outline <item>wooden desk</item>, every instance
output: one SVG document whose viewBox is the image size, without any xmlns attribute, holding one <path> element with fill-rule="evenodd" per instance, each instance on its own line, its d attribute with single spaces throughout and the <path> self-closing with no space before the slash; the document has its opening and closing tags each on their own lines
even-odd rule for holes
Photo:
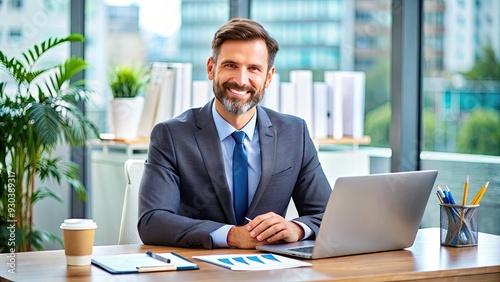
<svg viewBox="0 0 500 282">
<path fill-rule="evenodd" d="M 94 254 L 111 254 L 144 252 L 150 250 L 157 252 L 174 251 L 199 264 L 200 270 L 134 274 L 112 275 L 95 266 L 79 267 L 67 267 L 63 250 L 22 253 L 16 253 L 16 275 L 8 273 L 7 254 L 0 255 L 1 266 L 0 273 L 1 281 L 146 281 L 283 281 L 325 280 L 360 281 L 392 281 L 411 280 L 450 281 L 500 281 L 500 236 L 480 233 L 478 247 L 456 248 L 439 246 L 439 228 L 421 229 L 414 245 L 404 250 L 313 260 L 313 267 L 266 271 L 245 272 L 233 271 L 192 259 L 192 255 L 248 253 L 259 252 L 254 250 L 220 249 L 215 250 L 193 249 L 138 245 L 94 246 Z"/>
</svg>

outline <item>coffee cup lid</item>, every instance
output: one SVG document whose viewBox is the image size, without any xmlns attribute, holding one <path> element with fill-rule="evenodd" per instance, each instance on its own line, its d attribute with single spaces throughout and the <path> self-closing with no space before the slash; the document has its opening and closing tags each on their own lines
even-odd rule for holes
<svg viewBox="0 0 500 282">
<path fill-rule="evenodd" d="M 74 218 L 76 219 L 65 219 L 63 223 L 60 226 L 61 229 L 77 230 L 84 229 L 93 229 L 97 228 L 97 224 L 91 219 L 78 219 Z"/>
</svg>

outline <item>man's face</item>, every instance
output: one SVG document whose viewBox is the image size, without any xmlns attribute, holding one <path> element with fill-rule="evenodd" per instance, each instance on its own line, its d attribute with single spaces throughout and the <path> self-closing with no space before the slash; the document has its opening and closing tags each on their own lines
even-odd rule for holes
<svg viewBox="0 0 500 282">
<path fill-rule="evenodd" d="M 225 110 L 232 114 L 244 114 L 257 105 L 262 99 L 264 94 L 264 90 L 269 84 L 274 73 L 274 66 L 268 72 L 267 67 L 268 51 L 264 40 L 259 39 L 251 41 L 227 40 L 221 46 L 217 61 L 215 63 L 211 57 L 207 63 L 208 78 L 213 81 L 213 88 L 216 99 L 223 105 Z"/>
</svg>

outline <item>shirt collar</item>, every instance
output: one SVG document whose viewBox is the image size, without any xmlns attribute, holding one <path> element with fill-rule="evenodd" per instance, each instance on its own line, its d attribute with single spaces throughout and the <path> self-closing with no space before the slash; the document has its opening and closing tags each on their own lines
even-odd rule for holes
<svg viewBox="0 0 500 282">
<path fill-rule="evenodd" d="M 236 130 L 235 128 L 222 118 L 215 108 L 216 100 L 212 105 L 212 114 L 218 134 L 220 141 L 222 141 Z M 241 130 L 245 132 L 246 135 L 249 139 L 251 141 L 253 137 L 255 129 L 257 116 L 257 112 L 257 110 L 251 119 Z"/>
</svg>

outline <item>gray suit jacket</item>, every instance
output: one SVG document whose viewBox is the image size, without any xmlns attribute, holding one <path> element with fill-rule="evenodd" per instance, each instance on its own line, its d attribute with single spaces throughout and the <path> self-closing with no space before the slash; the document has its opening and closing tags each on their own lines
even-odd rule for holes
<svg viewBox="0 0 500 282">
<path fill-rule="evenodd" d="M 148 154 L 139 191 L 139 215 L 138 230 L 142 241 L 147 244 L 202 248 L 213 248 L 210 233 L 226 224 L 236 224 L 231 195 L 226 179 L 221 147 L 211 110 L 213 100 L 203 107 L 189 110 L 177 117 L 156 125 L 152 131 Z M 305 122 L 297 117 L 283 114 L 258 106 L 257 125 L 261 144 L 262 174 L 254 198 L 249 207 L 246 216 L 250 218 L 272 211 L 284 217 L 291 197 L 295 202 L 299 215 L 297 219 L 311 228 L 316 237 L 331 189 L 318 159 L 316 149 L 309 135 Z"/>
</svg>

